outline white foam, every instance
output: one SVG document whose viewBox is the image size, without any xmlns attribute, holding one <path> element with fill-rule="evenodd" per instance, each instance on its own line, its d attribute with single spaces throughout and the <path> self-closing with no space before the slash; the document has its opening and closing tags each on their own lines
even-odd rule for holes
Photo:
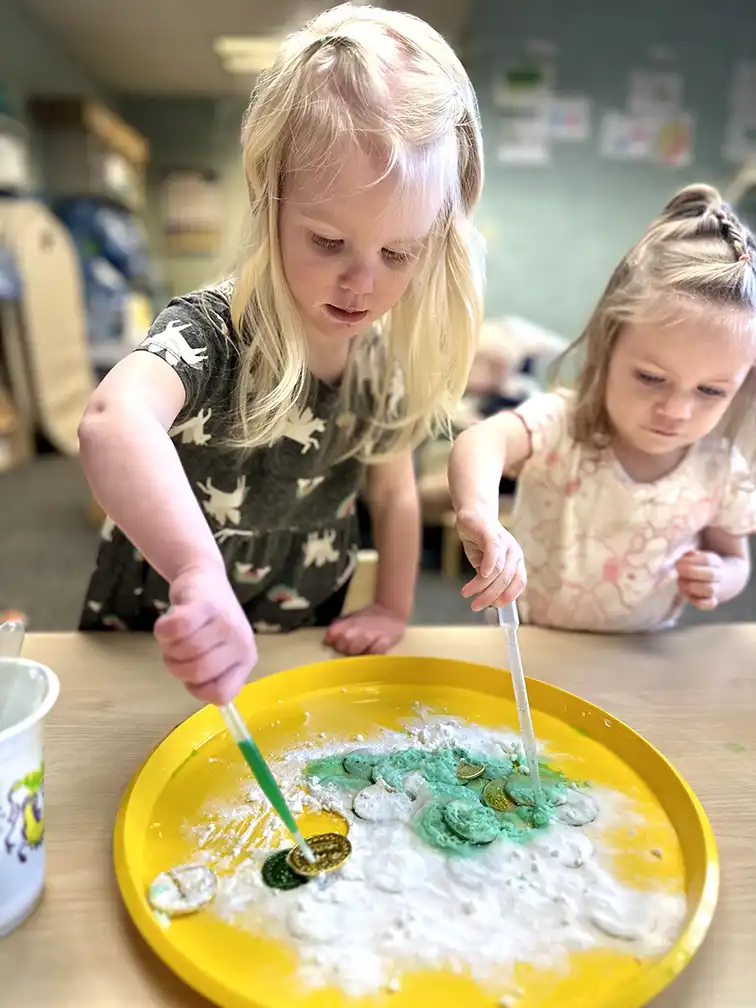
<svg viewBox="0 0 756 1008">
<path fill-rule="evenodd" d="M 446 968 L 467 973 L 482 984 L 510 992 L 513 966 L 519 961 L 546 968 L 564 966 L 570 951 L 616 946 L 640 957 L 660 954 L 674 942 L 685 915 L 685 897 L 677 893 L 635 891 L 612 877 L 610 851 L 602 843 L 602 832 L 638 815 L 628 796 L 595 788 L 591 791 L 599 806 L 597 821 L 583 828 L 556 822 L 525 846 L 498 840 L 473 859 L 450 858 L 424 844 L 405 821 L 363 822 L 351 812 L 349 795 L 338 786 L 313 785 L 310 796 L 303 791 L 303 772 L 309 760 L 356 748 L 348 739 L 308 744 L 288 752 L 271 767 L 295 813 L 308 808 L 336 808 L 348 818 L 353 854 L 342 870 L 288 893 L 267 888 L 260 879 L 260 868 L 272 848 L 286 842 L 272 815 L 264 823 L 265 850 L 242 851 L 244 838 L 265 806 L 257 787 L 251 784 L 246 805 L 207 808 L 203 822 L 190 828 L 198 857 L 221 871 L 235 868 L 219 880 L 218 898 L 209 910 L 251 933 L 277 938 L 298 949 L 302 981 L 314 987 L 335 984 L 354 997 L 392 988 L 403 971 Z M 443 746 L 460 746 L 498 758 L 520 749 L 518 737 L 509 731 L 494 731 L 421 711 L 404 732 L 381 731 L 366 742 L 372 750 L 388 752 L 409 746 L 433 749 Z M 415 805 L 428 798 L 418 786 Z"/>
</svg>

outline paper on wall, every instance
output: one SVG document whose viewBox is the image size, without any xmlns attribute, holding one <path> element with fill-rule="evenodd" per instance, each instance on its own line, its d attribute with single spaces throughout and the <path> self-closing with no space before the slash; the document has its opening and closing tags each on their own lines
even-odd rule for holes
<svg viewBox="0 0 756 1008">
<path fill-rule="evenodd" d="M 616 160 L 644 161 L 651 157 L 654 134 L 652 123 L 643 119 L 637 119 L 626 112 L 618 110 L 608 110 L 602 117 L 599 138 L 599 149 L 602 156 L 609 159 Z"/>
<path fill-rule="evenodd" d="M 740 61 L 735 67 L 731 86 L 729 114 L 725 132 L 723 155 L 727 159 L 736 163 L 743 163 L 756 158 L 756 61 Z"/>
<path fill-rule="evenodd" d="M 494 80 L 492 88 L 492 100 L 495 107 L 500 110 L 506 112 L 516 109 L 540 106 L 549 99 L 553 89 L 553 71 L 549 66 L 537 59 L 512 65 Z"/>
<path fill-rule="evenodd" d="M 631 73 L 627 109 L 633 117 L 643 119 L 669 120 L 679 113 L 682 107 L 683 91 L 683 78 L 678 72 L 639 70 Z"/>
<path fill-rule="evenodd" d="M 692 114 L 688 112 L 681 112 L 675 116 L 656 124 L 656 133 L 653 145 L 653 159 L 659 163 L 671 167 L 686 167 L 692 162 L 693 154 L 694 130 L 694 120 Z"/>
<path fill-rule="evenodd" d="M 599 148 L 601 155 L 609 159 L 644 162 L 651 162 L 669 167 L 683 167 L 689 165 L 693 159 L 694 121 L 692 114 L 686 111 L 677 113 L 663 119 L 638 117 L 616 109 L 606 112 L 601 123 Z"/>
<path fill-rule="evenodd" d="M 727 126 L 723 154 L 726 159 L 735 163 L 744 163 L 756 158 L 756 122 L 750 122 L 746 119 L 732 117 Z"/>
<path fill-rule="evenodd" d="M 734 68 L 730 94 L 730 105 L 732 110 L 739 113 L 752 112 L 756 101 L 756 61 L 744 61 L 738 62 Z"/>
<path fill-rule="evenodd" d="M 563 141 L 582 141 L 590 137 L 591 127 L 591 100 L 586 96 L 574 95 L 576 96 L 553 96 L 550 100 L 548 106 L 548 131 L 552 139 Z"/>
<path fill-rule="evenodd" d="M 521 110 L 521 114 L 507 116 L 501 122 L 501 137 L 497 150 L 497 156 L 500 163 L 508 165 L 544 165 L 551 161 L 551 153 L 549 139 L 548 117 L 545 109 Z"/>
</svg>

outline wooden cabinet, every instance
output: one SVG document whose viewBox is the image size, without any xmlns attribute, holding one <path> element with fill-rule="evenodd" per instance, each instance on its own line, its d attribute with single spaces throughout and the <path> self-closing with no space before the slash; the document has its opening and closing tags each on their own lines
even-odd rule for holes
<svg viewBox="0 0 756 1008">
<path fill-rule="evenodd" d="M 30 115 L 37 128 L 46 188 L 50 197 L 88 195 L 111 198 L 135 212 L 143 209 L 146 198 L 146 168 L 149 158 L 149 144 L 139 133 L 102 104 L 85 98 L 34 96 L 28 102 Z"/>
</svg>

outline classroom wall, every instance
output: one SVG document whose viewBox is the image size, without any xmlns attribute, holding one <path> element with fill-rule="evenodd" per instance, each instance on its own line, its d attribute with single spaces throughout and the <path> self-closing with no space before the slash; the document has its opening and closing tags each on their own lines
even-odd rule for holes
<svg viewBox="0 0 756 1008">
<path fill-rule="evenodd" d="M 148 202 L 145 219 L 153 248 L 160 262 L 164 284 L 163 297 L 169 297 L 200 286 L 232 267 L 241 243 L 247 198 L 241 162 L 240 129 L 246 101 L 242 99 L 178 98 L 123 98 L 120 105 L 121 114 L 150 141 L 151 156 L 148 172 Z M 217 174 L 221 185 L 225 224 L 220 251 L 214 256 L 191 256 L 170 254 L 166 251 L 162 230 L 160 199 L 160 181 L 172 170 L 187 168 Z"/>
<path fill-rule="evenodd" d="M 528 4 L 506 0 L 475 0 L 464 56 L 480 98 L 486 148 L 486 185 L 478 221 L 487 239 L 489 254 L 487 308 L 489 317 L 514 312 L 572 338 L 578 334 L 614 265 L 662 205 L 680 186 L 700 179 L 724 186 L 734 171 L 721 156 L 732 67 L 738 58 L 756 59 L 756 4 L 751 0 L 722 0 L 718 10 L 706 0 L 666 0 L 662 6 L 648 0 L 572 0 L 567 9 L 555 0 L 535 0 Z M 238 139 L 244 99 L 122 99 L 120 112 L 149 139 L 152 151 L 150 204 L 146 218 L 170 294 L 199 285 L 230 264 L 238 247 L 246 202 Z M 492 81 L 512 60 L 522 56 L 530 40 L 553 42 L 557 92 L 588 95 L 592 105 L 592 131 L 585 141 L 554 145 L 548 164 L 520 167 L 499 164 L 497 158 L 502 116 L 492 105 Z M 635 69 L 671 69 L 684 77 L 684 103 L 695 115 L 694 161 L 686 168 L 608 160 L 599 154 L 598 123 L 606 110 L 626 105 L 629 73 Z M 217 171 L 221 181 L 227 223 L 221 254 L 211 258 L 166 255 L 161 233 L 158 182 L 168 170 L 183 167 Z M 672 59 L 655 60 L 652 49 L 671 49 Z"/>
<path fill-rule="evenodd" d="M 719 4 L 698 0 L 611 0 L 572 0 L 566 5 L 555 0 L 476 0 L 472 19 L 466 59 L 480 99 L 486 145 L 486 188 L 478 220 L 489 242 L 487 314 L 517 313 L 573 338 L 578 334 L 618 259 L 637 238 L 644 226 L 678 188 L 695 180 L 725 185 L 735 170 L 722 156 L 731 72 L 736 59 L 756 59 L 756 4 L 751 0 L 723 0 Z M 553 42 L 556 88 L 566 94 L 587 94 L 593 100 L 594 128 L 587 141 L 555 145 L 549 163 L 530 167 L 503 165 L 497 159 L 502 117 L 492 105 L 492 83 L 498 72 L 520 56 L 528 39 Z M 601 158 L 595 124 L 606 109 L 623 107 L 627 97 L 630 70 L 655 68 L 679 71 L 684 77 L 685 103 L 695 114 L 695 158 L 690 166 L 677 168 Z M 675 58 L 654 60 L 651 47 L 671 48 Z"/>
<path fill-rule="evenodd" d="M 22 6 L 20 0 L 0 0 L 0 86 L 7 94 L 14 114 L 24 119 L 24 106 L 27 96 L 37 92 L 83 94 L 99 97 L 107 102 L 112 100 L 106 89 L 66 50 L 62 42 L 54 36 Z"/>
<path fill-rule="evenodd" d="M 0 86 L 8 111 L 14 119 L 24 124 L 29 131 L 32 184 L 34 189 L 44 194 L 43 174 L 41 170 L 41 158 L 35 129 L 29 120 L 26 109 L 26 99 L 35 94 L 60 94 L 83 95 L 99 99 L 117 111 L 116 98 L 68 52 L 63 43 L 22 6 L 20 0 L 0 0 Z"/>
</svg>

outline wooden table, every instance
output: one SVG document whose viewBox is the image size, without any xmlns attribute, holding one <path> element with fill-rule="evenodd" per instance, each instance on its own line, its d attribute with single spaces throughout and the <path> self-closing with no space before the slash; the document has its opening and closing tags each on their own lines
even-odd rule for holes
<svg viewBox="0 0 756 1008">
<path fill-rule="evenodd" d="M 48 885 L 44 902 L 26 924 L 0 944 L 0 1004 L 22 1008 L 142 1008 L 146 1006 L 207 1008 L 207 1003 L 178 982 L 142 943 L 122 908 L 111 868 L 111 831 L 122 792 L 147 752 L 198 706 L 163 670 L 151 637 L 139 635 L 60 635 L 30 635 L 24 652 L 55 669 L 62 680 L 62 695 L 48 723 L 46 766 Z M 657 1008 L 753 1008 L 756 1000 L 756 625 L 709 626 L 642 638 L 558 634 L 525 627 L 521 633 L 524 662 L 529 675 L 572 690 L 628 722 L 672 759 L 702 799 L 717 835 L 723 867 L 722 891 L 716 918 L 704 947 L 674 985 L 654 1003 Z M 453 657 L 492 665 L 501 662 L 502 642 L 497 628 L 432 628 L 412 628 L 399 650 L 403 654 Z M 314 630 L 284 637 L 261 639 L 260 676 L 328 656 Z"/>
</svg>

